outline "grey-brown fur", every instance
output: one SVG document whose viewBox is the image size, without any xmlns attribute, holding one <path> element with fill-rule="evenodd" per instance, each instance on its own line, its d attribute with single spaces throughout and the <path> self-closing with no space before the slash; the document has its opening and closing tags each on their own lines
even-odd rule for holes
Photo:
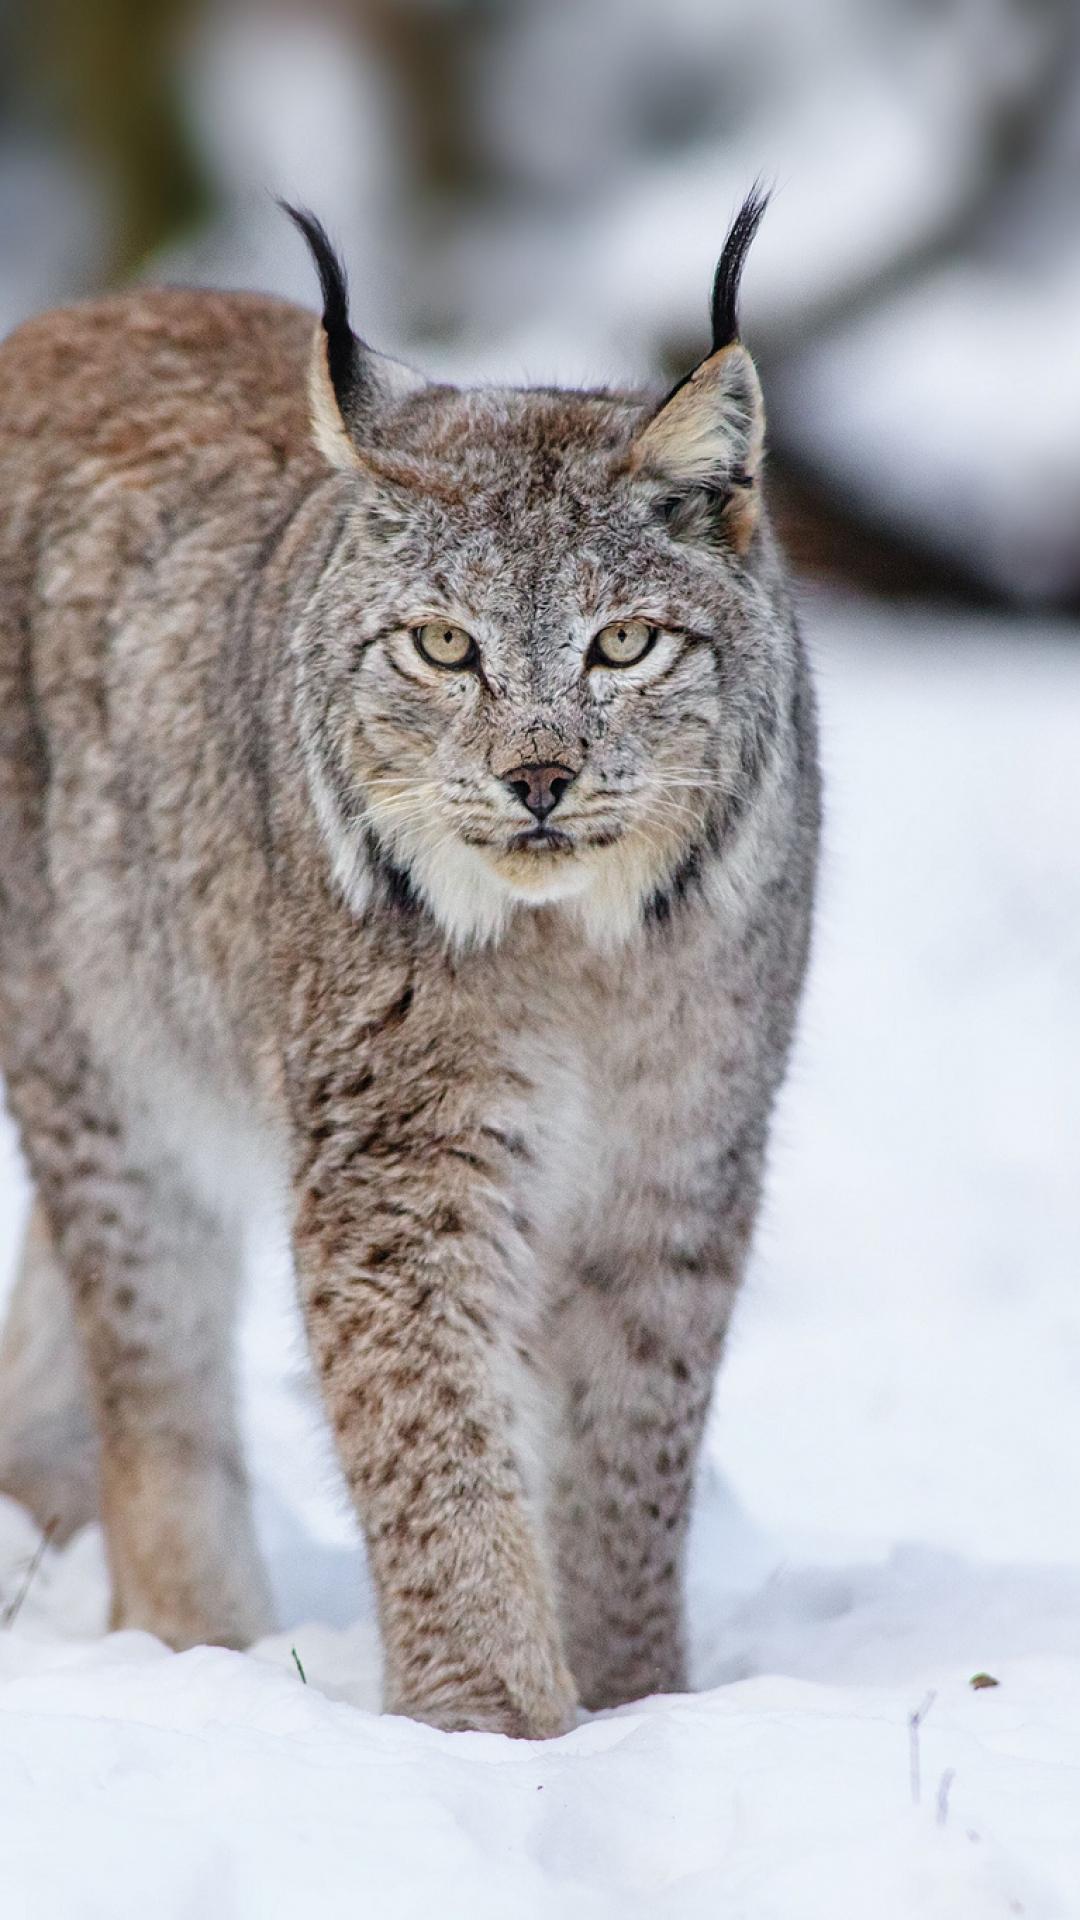
<svg viewBox="0 0 1080 1920">
<path fill-rule="evenodd" d="M 90 1510 L 87 1380 L 118 1623 L 150 1628 L 174 1643 L 243 1643 L 268 1623 L 232 1409 L 230 1335 L 241 1225 L 254 1208 L 286 1215 L 316 1368 L 375 1570 L 386 1655 L 386 1705 L 439 1723 L 545 1736 L 567 1726 L 573 1710 L 685 1685 L 679 1570 L 695 1451 L 756 1211 L 769 1108 L 785 1062 L 806 953 L 817 830 L 814 724 L 806 666 L 755 482 L 760 430 L 752 366 L 737 344 L 713 355 L 660 413 L 648 396 L 428 389 L 371 355 L 363 419 L 342 420 L 317 332 L 309 428 L 310 315 L 254 297 L 138 292 L 34 321 L 0 348 L 0 1052 L 40 1205 L 0 1370 L 0 1480 L 72 1526 Z M 643 667 L 597 675 L 583 665 L 594 629 L 640 611 L 681 636 Z M 501 776 L 549 760 L 577 775 L 553 820 L 566 842 L 519 842 L 534 825 Z M 408 628 L 438 614 L 475 634 L 485 678 L 427 667 Z"/>
</svg>

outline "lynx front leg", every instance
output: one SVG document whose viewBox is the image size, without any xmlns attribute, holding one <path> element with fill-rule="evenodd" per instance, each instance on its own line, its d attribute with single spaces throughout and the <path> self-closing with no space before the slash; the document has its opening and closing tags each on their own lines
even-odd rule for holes
<svg viewBox="0 0 1080 1920">
<path fill-rule="evenodd" d="M 727 1260 L 696 1256 L 648 1263 L 624 1250 L 582 1262 L 577 1276 L 557 1300 L 552 1321 L 552 1358 L 564 1388 L 562 1436 L 552 1493 L 551 1530 L 557 1553 L 562 1618 L 568 1656 L 584 1703 L 595 1710 L 654 1693 L 686 1689 L 682 1564 L 694 1469 L 715 1373 L 734 1296 L 737 1271 Z"/>
<path fill-rule="evenodd" d="M 571 1724 L 574 1686 L 563 1660 L 550 1581 L 525 1489 L 516 1438 L 514 1353 L 522 1267 L 508 1208 L 499 1201 L 498 1137 L 483 1125 L 492 1093 L 467 1046 L 455 1047 L 451 1012 L 437 1005 L 429 1021 L 406 987 L 383 1015 L 324 1052 L 307 1082 L 308 1105 L 294 1239 L 310 1336 L 341 1458 L 366 1532 L 384 1635 L 386 1707 L 449 1728 L 483 1728 L 528 1737 L 554 1736 Z"/>
</svg>

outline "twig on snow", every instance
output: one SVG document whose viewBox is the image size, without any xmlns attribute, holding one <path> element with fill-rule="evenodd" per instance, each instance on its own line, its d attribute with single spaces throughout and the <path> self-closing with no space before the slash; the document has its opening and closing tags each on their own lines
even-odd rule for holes
<svg viewBox="0 0 1080 1920">
<path fill-rule="evenodd" d="M 955 1769 L 949 1768 L 944 1771 L 938 1787 L 936 1805 L 936 1818 L 938 1826 L 945 1827 L 947 1823 L 949 1795 L 952 1784 L 955 1777 Z"/>
<path fill-rule="evenodd" d="M 921 1784 L 919 1738 L 920 1730 L 936 1698 L 936 1692 L 930 1691 L 917 1709 L 910 1714 L 908 1722 L 909 1732 L 909 1761 L 912 1804 L 918 1806 L 921 1800 Z"/>
<path fill-rule="evenodd" d="M 28 1564 L 21 1584 L 0 1615 L 0 1628 L 8 1629 L 13 1626 L 32 1585 L 57 1526 L 54 1518 L 48 1522 Z"/>
</svg>

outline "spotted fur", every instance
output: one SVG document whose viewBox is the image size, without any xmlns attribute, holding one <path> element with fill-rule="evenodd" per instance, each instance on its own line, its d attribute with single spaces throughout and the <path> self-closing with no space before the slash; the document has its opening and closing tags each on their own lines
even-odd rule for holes
<svg viewBox="0 0 1080 1920">
<path fill-rule="evenodd" d="M 351 348 L 295 308 L 252 296 L 140 291 L 34 321 L 0 348 L 0 1053 L 39 1203 L 0 1368 L 0 1480 L 70 1527 L 100 1502 L 112 1571 L 114 1620 L 188 1643 L 245 1644 L 268 1620 L 234 1419 L 230 1341 L 244 1219 L 273 1211 L 289 1231 L 315 1366 L 370 1553 L 383 1627 L 387 1706 L 445 1725 L 551 1735 L 574 1711 L 685 1684 L 680 1568 L 695 1454 L 757 1207 L 769 1112 L 788 1049 L 807 948 L 818 817 L 813 708 L 806 665 L 759 492 L 760 396 L 745 350 L 729 340 L 676 395 L 448 390 L 390 372 L 350 333 Z M 589 665 L 596 631 L 633 616 L 661 630 L 646 660 L 615 672 Z M 477 642 L 478 667 L 451 673 L 424 662 L 411 631 L 426 619 L 458 622 Z M 551 762 L 573 777 L 539 837 L 509 775 Z"/>
</svg>

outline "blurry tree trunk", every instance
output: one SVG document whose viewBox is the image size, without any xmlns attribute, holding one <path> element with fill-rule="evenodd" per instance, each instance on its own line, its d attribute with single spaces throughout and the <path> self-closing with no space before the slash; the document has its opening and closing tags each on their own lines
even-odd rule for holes
<svg viewBox="0 0 1080 1920">
<path fill-rule="evenodd" d="M 472 0 L 460 0 L 456 5 L 434 0 L 348 0 L 349 11 L 393 72 L 407 117 L 406 139 L 419 191 L 428 202 L 469 196 L 478 187 L 476 143 L 471 139 L 465 75 L 475 38 L 485 30 L 487 9 Z"/>
<path fill-rule="evenodd" d="M 491 0 L 337 0 L 389 76 L 403 117 L 403 146 L 409 173 L 407 208 L 411 229 L 408 242 L 412 260 L 412 321 L 428 338 L 453 337 L 462 324 L 461 298 L 454 271 L 456 239 L 464 213 L 474 209 L 493 188 L 476 133 L 472 100 L 472 81 L 477 47 L 491 29 Z"/>
<path fill-rule="evenodd" d="M 197 219 L 207 207 L 207 188 L 183 123 L 173 79 L 177 38 L 203 11 L 202 0 L 35 0 L 24 11 L 21 27 L 32 88 L 99 173 L 108 196 L 112 220 L 112 244 L 104 275 L 109 281 L 127 278 L 165 240 Z"/>
</svg>

